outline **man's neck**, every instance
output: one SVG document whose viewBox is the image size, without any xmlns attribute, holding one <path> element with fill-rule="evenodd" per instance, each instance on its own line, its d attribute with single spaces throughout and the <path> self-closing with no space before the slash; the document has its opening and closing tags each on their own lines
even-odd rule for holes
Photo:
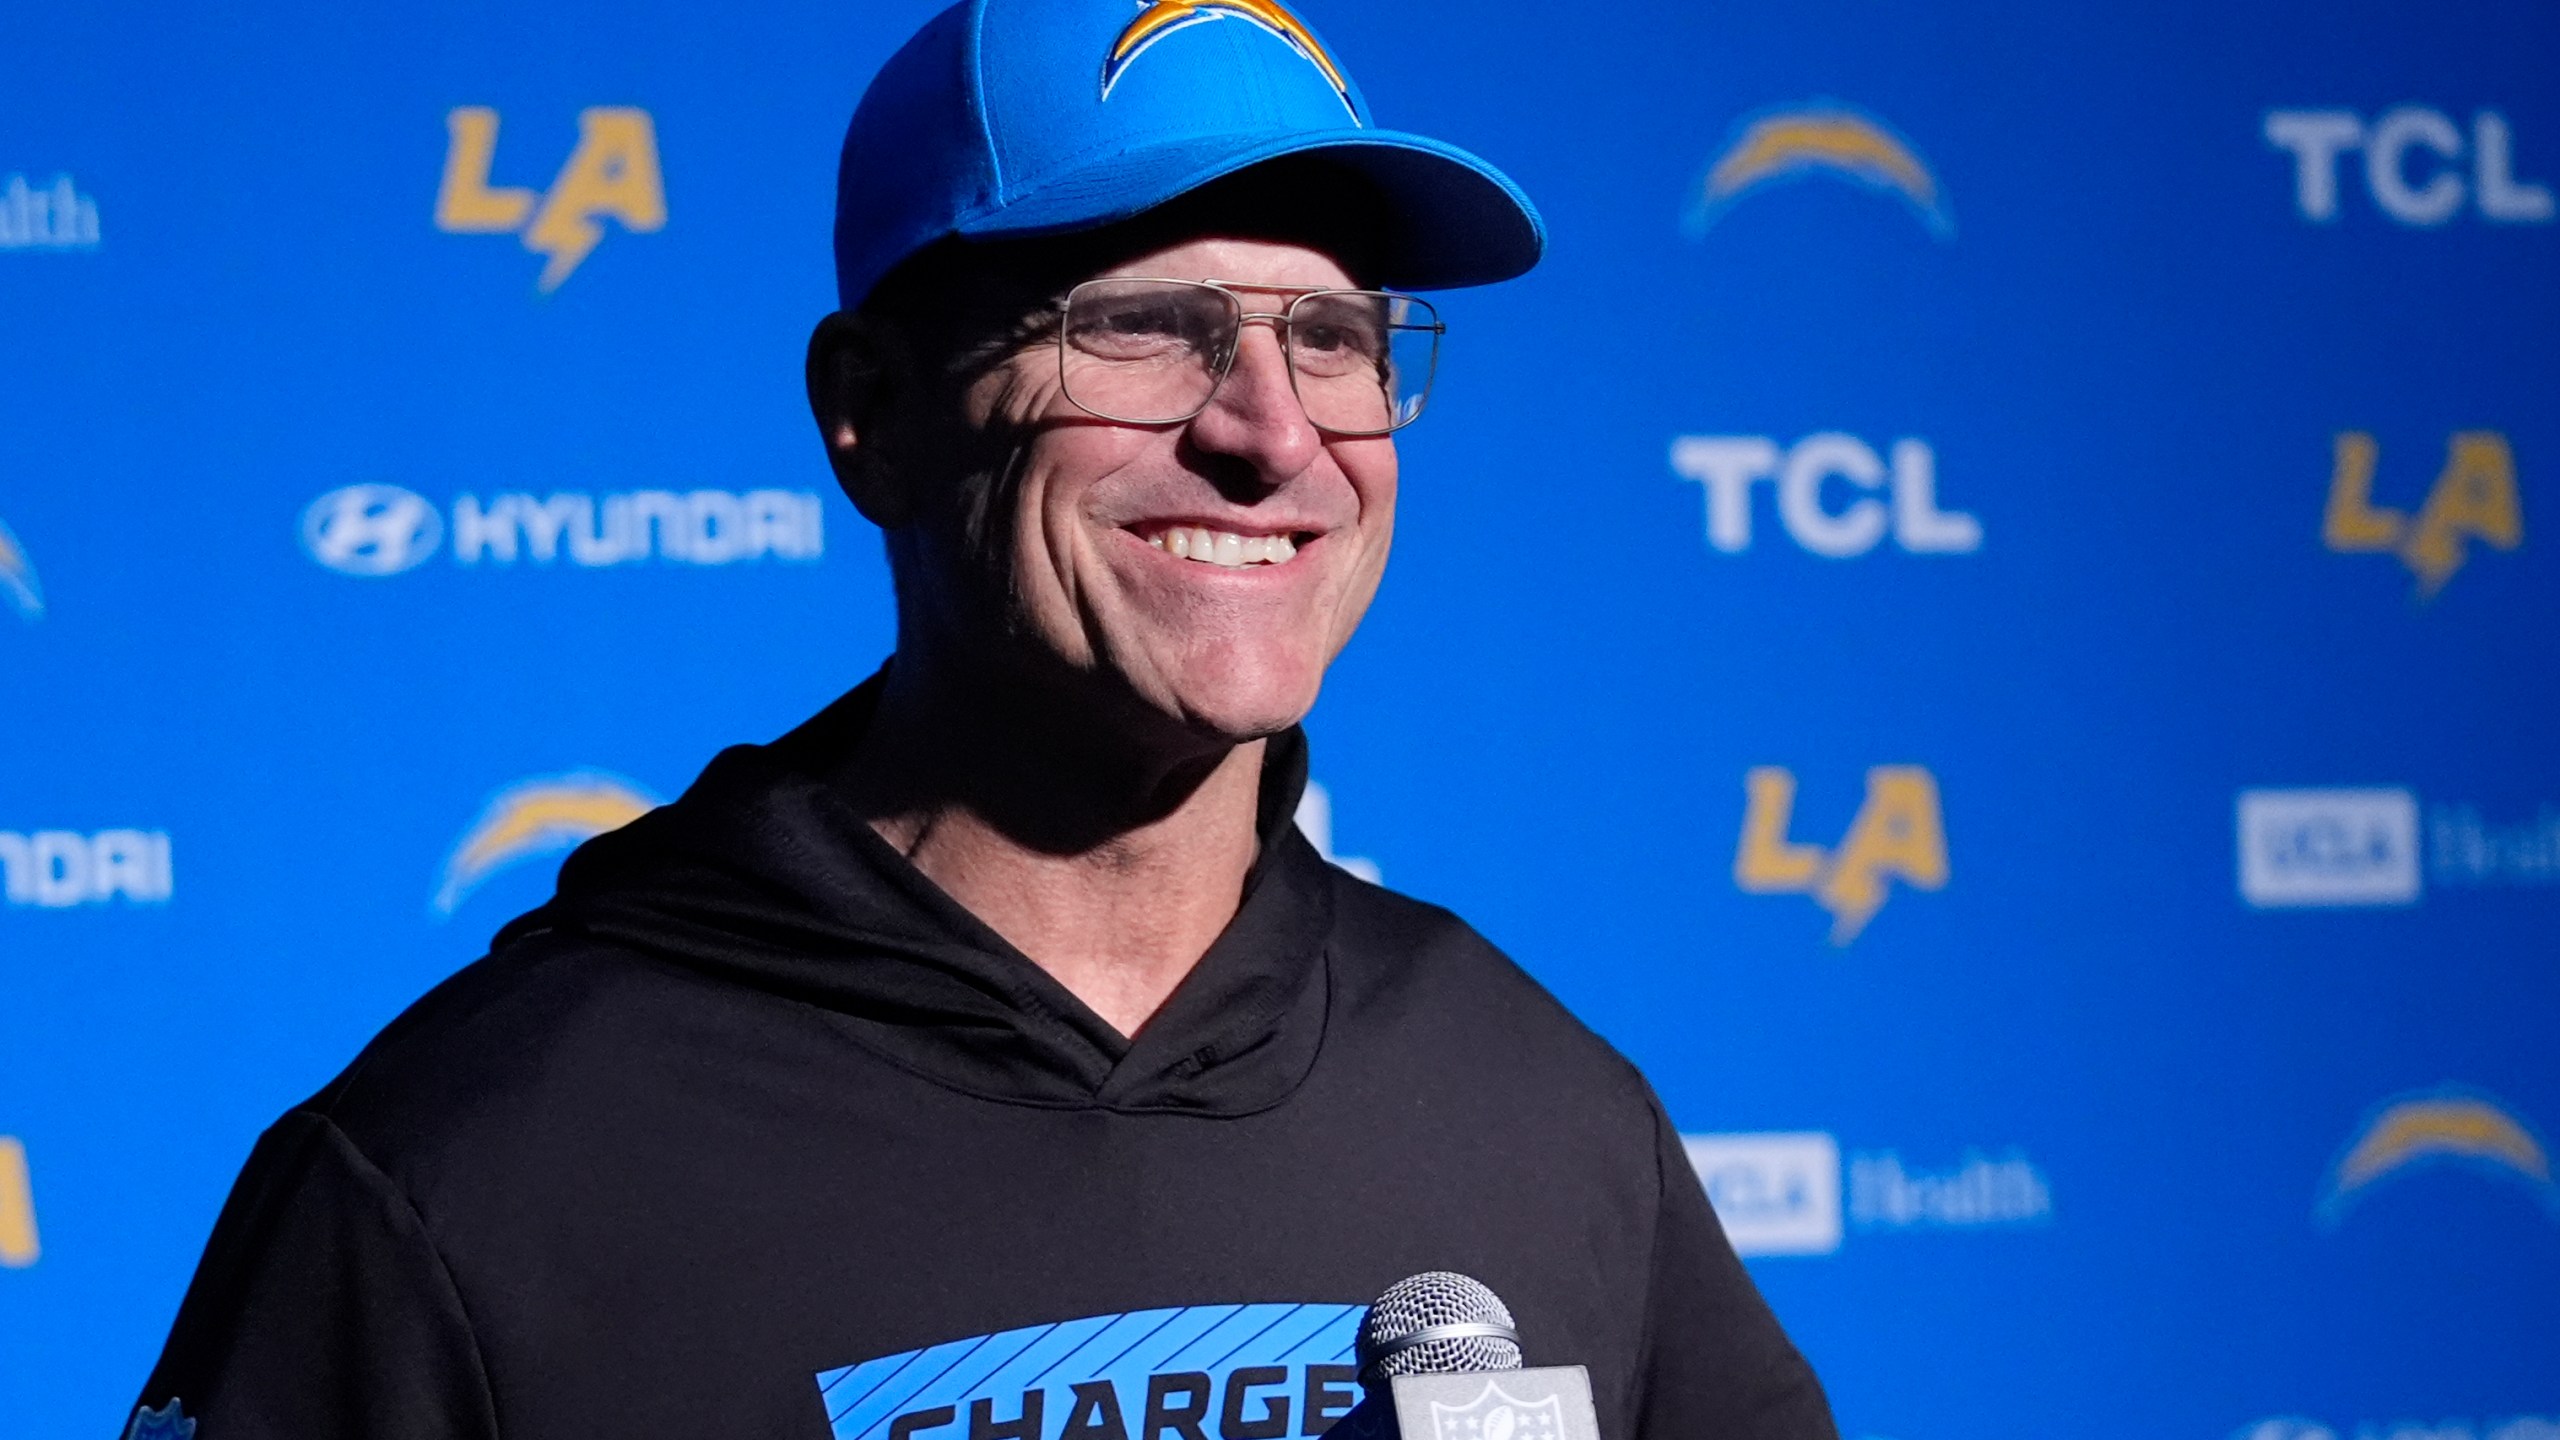
<svg viewBox="0 0 2560 1440">
<path fill-rule="evenodd" d="M 939 683 L 929 670 L 902 660 L 891 668 L 881 702 L 848 776 L 854 802 L 881 835 L 938 885 L 1124 1035 L 1136 1034 L 1233 919 L 1259 844 L 1256 829 L 1263 742 L 1170 756 L 1078 747 L 1075 733 L 1103 733 Z"/>
</svg>

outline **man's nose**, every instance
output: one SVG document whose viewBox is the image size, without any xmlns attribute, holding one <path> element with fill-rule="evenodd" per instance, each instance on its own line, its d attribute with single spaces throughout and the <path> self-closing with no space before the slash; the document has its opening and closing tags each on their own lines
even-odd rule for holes
<svg viewBox="0 0 2560 1440">
<path fill-rule="evenodd" d="M 1277 324 L 1259 320 L 1246 323 L 1238 336 L 1236 356 L 1211 403 L 1190 423 L 1191 440 L 1205 451 L 1232 456 L 1252 465 L 1265 486 L 1279 486 L 1309 469 L 1323 445 L 1322 433 L 1310 422 L 1294 388 Z"/>
</svg>

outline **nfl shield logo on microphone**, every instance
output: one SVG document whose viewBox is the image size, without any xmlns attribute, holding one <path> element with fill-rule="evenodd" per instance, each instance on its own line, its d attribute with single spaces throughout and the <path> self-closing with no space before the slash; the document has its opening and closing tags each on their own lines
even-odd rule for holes
<svg viewBox="0 0 2560 1440">
<path fill-rule="evenodd" d="M 1460 1407 L 1432 1402 L 1433 1440 L 1561 1440 L 1565 1433 L 1561 1398 L 1552 1395 L 1535 1402 L 1519 1400 L 1506 1393 L 1498 1382 L 1488 1382 L 1482 1394 L 1474 1402 Z"/>
</svg>

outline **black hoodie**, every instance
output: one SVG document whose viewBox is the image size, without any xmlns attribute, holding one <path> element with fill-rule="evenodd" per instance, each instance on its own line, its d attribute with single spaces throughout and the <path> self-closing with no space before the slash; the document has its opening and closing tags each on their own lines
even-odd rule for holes
<svg viewBox="0 0 2560 1440">
<path fill-rule="evenodd" d="M 1126 1039 L 910 865 L 841 800 L 839 771 L 877 703 L 875 682 L 772 745 L 724 752 L 682 799 L 576 852 L 554 898 L 384 1031 L 340 1078 L 266 1132 L 232 1192 L 143 1398 L 155 1430 L 199 1420 L 204 1440 L 407 1440 L 411 1437 L 777 1437 L 858 1440 L 1265 1440 L 1321 1433 L 1355 1398 L 1349 1345 L 1363 1302 L 1408 1273 L 1447 1268 L 1480 1277 L 1515 1311 L 1530 1363 L 1586 1364 L 1609 1440 L 1833 1436 L 1824 1397 L 1728 1247 L 1660 1107 L 1637 1072 L 1461 921 L 1327 865 L 1290 823 L 1306 770 L 1297 731 L 1271 742 L 1260 799 L 1261 851 L 1234 921 L 1136 1039 Z"/>
</svg>

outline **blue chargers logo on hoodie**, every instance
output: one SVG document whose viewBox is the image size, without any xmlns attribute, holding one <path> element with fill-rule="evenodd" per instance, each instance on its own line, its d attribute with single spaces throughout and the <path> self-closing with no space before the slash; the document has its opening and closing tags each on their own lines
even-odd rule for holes
<svg viewBox="0 0 2560 1440">
<path fill-rule="evenodd" d="M 835 1440 L 1210 1440 L 1269 1440 L 1322 1434 L 1357 1403 L 1355 1349 L 1362 1304 L 1266 1304 L 1179 1307 L 1102 1315 L 953 1341 L 817 1374 Z"/>
</svg>

